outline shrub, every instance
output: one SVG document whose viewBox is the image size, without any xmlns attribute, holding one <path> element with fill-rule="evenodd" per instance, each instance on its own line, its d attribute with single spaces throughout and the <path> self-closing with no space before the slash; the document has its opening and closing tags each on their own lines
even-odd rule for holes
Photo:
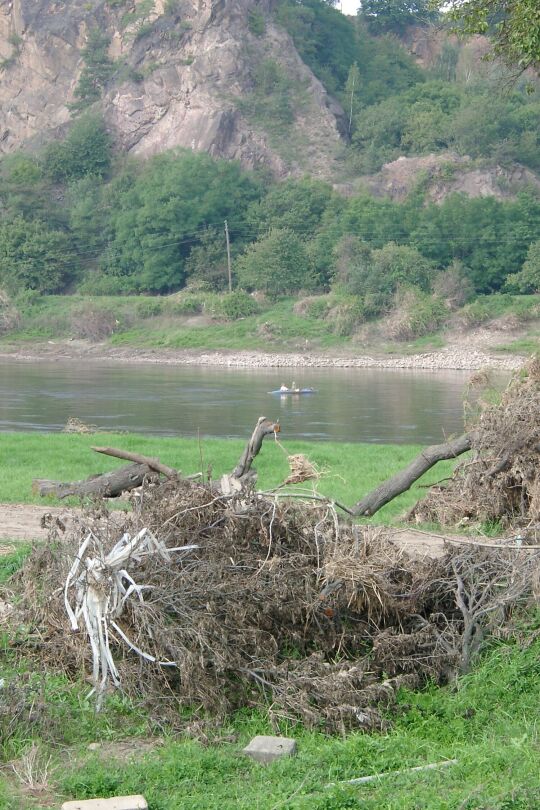
<svg viewBox="0 0 540 810">
<path fill-rule="evenodd" d="M 149 299 L 144 299 L 138 302 L 136 308 L 137 315 L 141 318 L 149 318 L 154 317 L 162 313 L 163 309 L 163 303 L 159 300 L 148 298 Z"/>
<path fill-rule="evenodd" d="M 216 308 L 216 312 L 222 314 L 229 320 L 235 320 L 255 314 L 259 311 L 259 307 L 256 301 L 248 294 L 242 290 L 238 290 L 233 292 L 222 295 L 219 299 Z"/>
<path fill-rule="evenodd" d="M 5 291 L 0 288 L 0 335 L 5 335 L 17 328 L 20 324 L 21 320 L 20 312 L 14 304 L 11 299 Z"/>
<path fill-rule="evenodd" d="M 383 331 L 386 337 L 395 340 L 411 340 L 435 332 L 444 321 L 448 313 L 447 307 L 442 299 L 414 288 L 399 288 L 394 297 L 394 304 L 393 309 L 387 318 L 383 327 Z"/>
<path fill-rule="evenodd" d="M 114 295 L 125 295 L 131 293 L 138 292 L 135 281 L 131 277 L 110 275 L 100 272 L 96 272 L 91 274 L 78 286 L 78 292 L 85 295 L 105 296 Z"/>
<path fill-rule="evenodd" d="M 204 302 L 202 298 L 192 295 L 185 295 L 178 298 L 172 299 L 167 302 L 167 310 L 173 315 L 185 315 L 198 314 L 202 312 L 204 308 Z"/>
<path fill-rule="evenodd" d="M 317 296 L 299 299 L 293 306 L 293 312 L 297 315 L 318 320 L 326 317 L 331 306 L 329 298 L 326 296 Z"/>
<path fill-rule="evenodd" d="M 507 277 L 506 282 L 507 287 L 521 293 L 531 293 L 540 292 L 540 239 L 529 246 L 527 257 L 520 271 Z"/>
<path fill-rule="evenodd" d="M 459 313 L 459 318 L 464 325 L 471 328 L 485 323 L 503 314 L 513 301 L 512 296 L 504 294 L 479 297 L 474 301 L 466 305 Z"/>
<path fill-rule="evenodd" d="M 73 312 L 71 323 L 71 330 L 74 337 L 86 339 L 93 341 L 99 341 L 111 336 L 120 324 L 113 309 L 94 307 L 86 307 Z"/>
<path fill-rule="evenodd" d="M 248 28 L 251 33 L 259 37 L 265 33 L 266 25 L 264 17 L 262 13 L 259 9 L 253 8 L 248 13 Z"/>
<path fill-rule="evenodd" d="M 447 268 L 438 274 L 433 284 L 433 291 L 436 295 L 444 300 L 450 309 L 460 308 L 469 301 L 470 301 L 474 294 L 474 286 L 467 276 L 467 272 L 462 263 L 456 260 Z"/>
</svg>

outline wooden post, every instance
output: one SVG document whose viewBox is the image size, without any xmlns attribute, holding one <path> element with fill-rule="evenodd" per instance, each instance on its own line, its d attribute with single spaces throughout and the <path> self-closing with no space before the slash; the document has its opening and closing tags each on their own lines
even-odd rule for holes
<svg viewBox="0 0 540 810">
<path fill-rule="evenodd" d="M 232 291 L 232 277 L 231 264 L 230 243 L 229 236 L 228 223 L 226 219 L 224 223 L 225 229 L 227 253 L 228 277 L 228 283 L 229 293 L 233 292 Z"/>
</svg>

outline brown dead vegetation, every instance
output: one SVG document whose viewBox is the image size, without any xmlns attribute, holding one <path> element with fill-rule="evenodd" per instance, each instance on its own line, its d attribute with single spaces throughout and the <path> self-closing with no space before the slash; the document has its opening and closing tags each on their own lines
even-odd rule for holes
<svg viewBox="0 0 540 810">
<path fill-rule="evenodd" d="M 420 521 L 430 521 L 445 525 L 467 522 L 488 522 L 500 524 L 505 530 L 513 529 L 529 537 L 529 542 L 537 541 L 540 521 L 540 359 L 532 359 L 523 370 L 515 376 L 504 393 L 501 402 L 495 405 L 484 405 L 470 434 L 472 454 L 457 467 L 451 481 L 443 487 L 432 488 L 428 496 L 414 508 L 414 517 Z"/>
<path fill-rule="evenodd" d="M 207 484 L 177 480 L 145 487 L 137 497 L 134 511 L 119 528 L 100 510 L 83 515 L 66 533 L 58 526 L 47 545 L 35 548 L 15 586 L 21 598 L 13 619 L 39 634 L 39 662 L 75 675 L 92 670 L 92 653 L 83 623 L 79 632 L 70 632 L 64 599 L 90 587 L 96 559 L 103 561 L 124 531 L 132 537 L 145 527 L 167 553 L 134 553 L 125 561 L 124 596 L 131 582 L 137 586 L 109 618 L 108 642 L 118 673 L 117 687 L 145 701 L 155 715 L 178 723 L 178 707 L 189 707 L 215 719 L 241 707 L 265 707 L 274 722 L 284 718 L 336 733 L 351 728 L 384 729 L 399 686 L 417 688 L 427 681 L 446 683 L 468 665 L 485 631 L 493 632 L 508 621 L 510 608 L 530 597 L 539 552 L 467 548 L 450 551 L 442 559 L 418 561 L 402 551 L 384 529 L 362 528 L 339 521 L 331 503 L 294 501 L 248 492 L 221 495 Z M 64 587 L 83 538 L 92 536 L 83 557 L 82 574 Z M 103 597 L 113 602 L 114 570 L 106 567 L 96 586 Z M 99 693 L 111 685 L 101 671 L 90 678 Z M 186 552 L 171 551 L 187 545 L 197 546 Z"/>
</svg>

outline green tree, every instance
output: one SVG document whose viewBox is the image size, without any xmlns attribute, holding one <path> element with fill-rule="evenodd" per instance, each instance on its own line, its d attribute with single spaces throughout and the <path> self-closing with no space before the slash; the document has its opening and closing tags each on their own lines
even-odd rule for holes
<svg viewBox="0 0 540 810">
<path fill-rule="evenodd" d="M 111 165 L 112 149 L 111 140 L 102 118 L 98 115 L 86 114 L 75 122 L 68 135 L 64 141 L 51 143 L 45 150 L 43 156 L 43 169 L 47 176 L 55 182 L 61 183 L 91 175 L 102 177 L 109 172 Z"/>
<path fill-rule="evenodd" d="M 394 295 L 399 288 L 413 288 L 424 291 L 429 289 L 431 278 L 434 274 L 434 265 L 414 248 L 406 245 L 400 245 L 390 242 L 380 249 L 373 250 L 358 238 L 347 235 L 337 245 L 335 251 L 337 256 L 335 286 L 362 298 L 365 315 L 377 315 L 390 306 Z"/>
<path fill-rule="evenodd" d="M 360 16 L 365 20 L 369 28 L 374 34 L 389 33 L 401 34 L 409 25 L 423 25 L 435 20 L 437 15 L 433 12 L 429 0 L 361 0 Z"/>
<path fill-rule="evenodd" d="M 114 71 L 114 64 L 108 54 L 110 39 L 98 29 L 94 29 L 89 32 L 87 43 L 82 52 L 84 63 L 74 95 L 77 100 L 71 106 L 72 111 L 79 112 L 99 100 Z"/>
<path fill-rule="evenodd" d="M 465 34 L 489 34 L 493 42 L 494 53 L 499 56 L 508 64 L 524 70 L 528 68 L 540 69 L 540 17 L 538 0 L 450 0 L 449 16 L 455 22 L 457 30 Z M 443 11 L 447 11 L 449 3 L 445 2 L 441 7 Z"/>
<path fill-rule="evenodd" d="M 517 273 L 509 275 L 506 280 L 507 287 L 518 292 L 527 294 L 540 292 L 540 239 L 530 245 L 527 253 L 527 257 L 521 270 Z"/>
<path fill-rule="evenodd" d="M 187 280 L 190 282 L 194 281 L 206 283 L 215 290 L 220 291 L 225 290 L 228 285 L 228 270 L 225 235 L 222 228 L 207 227 L 199 238 L 199 243 L 194 246 L 191 251 L 185 265 Z"/>
<path fill-rule="evenodd" d="M 333 196 L 332 187 L 325 182 L 311 178 L 306 177 L 299 180 L 292 179 L 271 186 L 266 194 L 262 199 L 251 206 L 248 213 L 248 218 L 255 228 L 261 231 L 266 231 L 272 228 L 286 228 L 306 237 L 310 235 L 318 228 L 322 217 Z"/>
<path fill-rule="evenodd" d="M 49 229 L 46 224 L 38 220 L 25 220 L 22 216 L 0 222 L 0 287 L 4 287 L 12 293 L 18 293 L 25 289 L 37 290 L 42 293 L 60 292 L 70 276 L 72 267 L 69 235 L 65 232 Z"/>
<path fill-rule="evenodd" d="M 303 242 L 291 229 L 283 228 L 281 229 L 272 229 L 269 233 L 247 248 L 245 254 L 237 261 L 237 275 L 240 285 L 248 289 L 262 291 L 273 297 L 279 297 L 297 292 L 302 289 L 311 289 L 315 284 L 310 260 Z"/>
<path fill-rule="evenodd" d="M 242 171 L 238 163 L 214 160 L 208 155 L 185 151 L 167 153 L 156 157 L 144 164 L 138 172 L 127 177 L 124 188 L 118 183 L 111 215 L 111 234 L 110 247 L 103 257 L 103 268 L 107 274 L 128 280 L 130 288 L 134 285 L 141 291 L 165 291 L 183 287 L 186 276 L 186 260 L 192 248 L 199 243 L 209 225 L 221 226 L 224 219 L 228 219 L 233 243 L 238 229 L 243 234 L 242 227 L 246 209 L 260 194 L 260 185 L 255 176 Z"/>
</svg>

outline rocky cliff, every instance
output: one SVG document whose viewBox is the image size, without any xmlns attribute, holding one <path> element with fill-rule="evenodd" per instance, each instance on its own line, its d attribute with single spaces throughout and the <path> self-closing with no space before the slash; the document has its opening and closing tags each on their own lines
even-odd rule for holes
<svg viewBox="0 0 540 810">
<path fill-rule="evenodd" d="M 403 201 L 420 183 L 426 195 L 426 199 L 440 204 L 450 193 L 462 193 L 470 197 L 494 197 L 501 200 L 513 199 L 519 191 L 528 188 L 540 193 L 540 179 L 531 171 L 517 163 L 511 166 L 489 165 L 478 166 L 467 156 L 460 156 L 452 152 L 447 152 L 419 157 L 402 157 L 384 165 L 379 173 L 364 180 L 371 193 L 377 196 L 387 196 L 396 201 Z"/>
<path fill-rule="evenodd" d="M 333 157 L 340 144 L 338 125 L 341 110 L 301 60 L 289 36 L 272 22 L 268 0 L 101 0 L 0 0 L 0 154 L 11 152 L 28 143 L 41 143 L 62 132 L 72 117 L 69 109 L 84 63 L 82 55 L 90 31 L 98 29 L 110 38 L 109 55 L 114 62 L 113 74 L 99 104 L 120 149 L 144 157 L 174 147 L 183 147 L 241 161 L 246 166 L 266 165 L 277 176 L 306 172 L 323 177 L 331 176 Z M 279 64 L 293 91 L 293 115 L 285 138 L 248 113 L 244 101 L 253 93 L 256 67 L 266 60 Z M 252 14 L 257 14 L 257 31 L 249 20 Z"/>
</svg>

